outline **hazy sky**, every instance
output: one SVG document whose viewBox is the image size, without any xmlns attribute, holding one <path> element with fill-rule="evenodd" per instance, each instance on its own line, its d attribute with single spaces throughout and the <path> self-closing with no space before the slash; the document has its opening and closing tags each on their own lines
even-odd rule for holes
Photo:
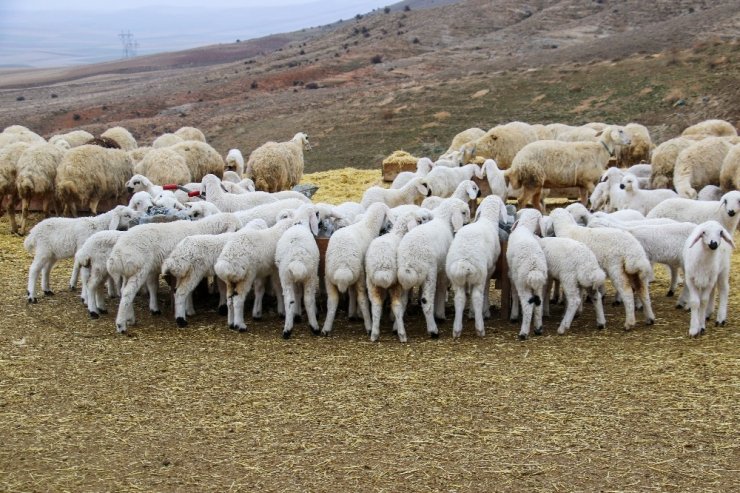
<svg viewBox="0 0 740 493">
<path fill-rule="evenodd" d="M 56 10 L 65 9 L 74 10 L 81 9 L 95 11 L 111 11 L 152 6 L 175 6 L 179 8 L 189 7 L 194 8 L 200 7 L 217 8 L 243 8 L 289 6 L 320 3 L 315 0 L 272 0 L 268 1 L 248 0 L 134 0 L 103 2 L 96 0 L 0 0 L 0 8 L 6 9 L 29 10 Z M 394 3 L 395 0 L 385 2 L 374 0 L 345 0 L 338 2 L 323 2 L 330 11 L 337 8 L 337 3 L 349 8 L 360 9 L 359 13 Z"/>
</svg>

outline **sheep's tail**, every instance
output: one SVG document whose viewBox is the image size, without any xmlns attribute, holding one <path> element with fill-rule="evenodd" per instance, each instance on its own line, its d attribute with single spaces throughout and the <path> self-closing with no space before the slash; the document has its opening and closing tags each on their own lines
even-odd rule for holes
<svg viewBox="0 0 740 493">
<path fill-rule="evenodd" d="M 192 268 L 192 264 L 185 262 L 177 262 L 169 256 L 164 262 L 161 269 L 162 275 L 170 275 L 174 277 L 179 279 L 185 276 Z"/>
<path fill-rule="evenodd" d="M 624 261 L 624 269 L 626 273 L 630 275 L 637 274 L 643 275 L 647 274 L 649 278 L 652 274 L 652 268 L 649 261 L 645 255 L 626 255 Z"/>
<path fill-rule="evenodd" d="M 464 286 L 469 285 L 470 277 L 476 270 L 475 268 L 468 259 L 458 259 L 450 265 L 450 266 L 447 270 L 448 279 L 455 285 L 460 286 Z"/>
<path fill-rule="evenodd" d="M 606 277 L 604 272 L 600 269 L 596 269 L 591 271 L 579 273 L 578 277 L 578 281 L 581 286 L 592 288 L 595 288 L 604 284 Z"/>
<path fill-rule="evenodd" d="M 384 289 L 388 289 L 395 281 L 395 273 L 387 270 L 378 270 L 370 274 L 371 282 L 376 286 Z"/>
<path fill-rule="evenodd" d="M 305 265 L 305 264 L 299 261 L 295 260 L 290 262 L 288 266 L 288 270 L 293 278 L 295 280 L 306 279 L 308 276 L 308 270 Z"/>
<path fill-rule="evenodd" d="M 346 292 L 349 286 L 354 283 L 354 277 L 351 270 L 346 267 L 339 267 L 335 272 L 333 276 L 336 285 L 339 291 L 343 293 Z"/>
<path fill-rule="evenodd" d="M 421 285 L 424 279 L 417 270 L 414 269 L 409 266 L 399 268 L 398 275 L 398 281 L 405 291 L 412 288 L 412 287 Z"/>
<path fill-rule="evenodd" d="M 503 175 L 505 183 L 509 185 L 514 189 L 518 189 L 522 187 L 521 186 L 516 170 L 512 167 L 511 167 L 503 171 Z"/>
<path fill-rule="evenodd" d="M 65 203 L 69 203 L 74 201 L 78 197 L 79 193 L 77 185 L 74 181 L 70 180 L 65 180 L 59 182 L 56 187 L 57 193 L 61 201 Z"/>
<path fill-rule="evenodd" d="M 214 266 L 214 271 L 218 277 L 222 279 L 225 282 L 234 281 L 246 278 L 246 265 L 229 262 L 225 260 L 218 260 Z"/>
<path fill-rule="evenodd" d="M 537 292 L 541 291 L 545 285 L 547 280 L 546 276 L 543 272 L 536 270 L 532 270 L 527 275 L 527 285 Z M 538 296 L 535 297 L 539 298 Z"/>
<path fill-rule="evenodd" d="M 23 174 L 25 175 L 18 176 L 16 183 L 17 190 L 20 197 L 28 197 L 32 195 L 35 191 L 35 185 L 33 180 L 31 176 L 27 174 Z"/>
<path fill-rule="evenodd" d="M 24 241 L 24 247 L 26 251 L 30 252 L 35 248 L 36 244 L 37 231 L 36 228 L 32 228 L 28 235 Z"/>
</svg>

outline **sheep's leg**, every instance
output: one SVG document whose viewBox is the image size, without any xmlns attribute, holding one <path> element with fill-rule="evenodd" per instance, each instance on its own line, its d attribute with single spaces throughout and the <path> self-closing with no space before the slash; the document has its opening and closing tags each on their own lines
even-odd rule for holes
<svg viewBox="0 0 740 493">
<path fill-rule="evenodd" d="M 274 271 L 270 278 L 272 290 L 276 298 L 277 306 L 277 313 L 280 315 L 285 315 L 285 307 L 284 303 L 282 286 L 281 285 L 278 272 Z M 300 302 L 299 307 L 294 313 L 300 314 Z"/>
<path fill-rule="evenodd" d="M 649 325 L 653 325 L 655 321 L 655 317 L 654 313 L 652 309 L 651 301 L 649 289 L 649 284 L 646 278 L 642 277 L 639 282 L 638 295 L 643 305 L 643 311 L 645 318 L 645 322 Z"/>
<path fill-rule="evenodd" d="M 15 212 L 17 203 L 15 195 L 11 194 L 10 198 L 7 205 L 7 212 L 9 217 L 11 233 L 15 234 L 18 233 L 18 226 L 16 222 L 16 216 Z"/>
<path fill-rule="evenodd" d="M 727 319 L 727 311 L 729 291 L 729 270 L 727 268 L 720 272 L 717 284 L 719 295 L 719 304 L 716 321 L 716 325 L 724 326 Z"/>
<path fill-rule="evenodd" d="M 42 210 L 45 218 L 49 218 L 50 216 L 50 211 L 49 213 L 50 207 L 50 198 L 46 196 L 42 198 Z"/>
<path fill-rule="evenodd" d="M 370 341 L 375 342 L 379 339 L 380 331 L 379 326 L 382 314 L 384 298 L 384 289 L 374 285 L 368 282 L 368 295 L 371 305 L 371 312 L 372 322 L 370 334 Z"/>
<path fill-rule="evenodd" d="M 487 283 L 484 283 L 482 286 L 480 285 L 473 286 L 471 294 L 473 308 L 475 315 L 475 328 L 478 335 L 482 337 L 485 336 L 484 318 L 483 313 L 485 295 L 484 294 Z"/>
<path fill-rule="evenodd" d="M 29 275 L 27 289 L 28 303 L 37 303 L 36 292 L 36 284 L 43 268 L 49 260 L 48 258 L 37 255 L 34 259 L 29 269 Z"/>
<path fill-rule="evenodd" d="M 158 305 L 157 295 L 159 280 L 159 273 L 157 271 L 150 273 L 147 277 L 146 282 L 146 286 L 149 293 L 149 306 L 150 312 L 154 315 L 160 315 L 161 311 Z"/>
<path fill-rule="evenodd" d="M 518 293 L 514 283 L 511 279 L 510 289 L 511 303 L 509 319 L 510 319 L 510 322 L 515 323 L 519 317 L 519 300 Z"/>
<path fill-rule="evenodd" d="M 296 309 L 294 315 L 295 321 L 300 321 L 302 313 L 302 301 L 301 303 L 303 293 L 303 289 L 302 284 L 298 283 L 294 283 L 294 298 L 296 302 Z"/>
<path fill-rule="evenodd" d="M 435 287 L 434 306 L 434 315 L 437 320 L 446 320 L 445 307 L 445 303 L 447 295 L 447 278 L 443 272 L 438 273 Z"/>
<path fill-rule="evenodd" d="M 257 281 L 253 278 L 251 279 L 247 279 L 237 282 L 233 289 L 233 295 L 231 296 L 233 304 L 233 328 L 241 332 L 246 332 L 247 328 L 244 319 L 244 309 L 245 301 L 251 286 L 254 283 L 256 289 Z M 257 299 L 256 292 L 255 293 L 255 304 Z"/>
<path fill-rule="evenodd" d="M 86 304 L 86 301 L 90 295 L 87 289 L 87 285 L 90 275 L 90 269 L 85 267 L 79 268 L 79 265 L 75 264 L 79 269 L 81 278 L 80 282 L 81 288 L 80 297 Z"/>
<path fill-rule="evenodd" d="M 74 262 L 72 271 L 69 283 L 69 287 L 70 291 L 75 291 L 76 289 L 77 284 L 79 276 L 80 267 L 78 263 Z"/>
<path fill-rule="evenodd" d="M 436 272 L 431 272 L 422 286 L 422 299 L 421 297 L 422 308 L 426 321 L 427 327 L 427 331 L 431 338 L 437 339 L 439 335 L 434 315 L 435 301 L 434 296 L 437 289 L 437 283 Z"/>
<path fill-rule="evenodd" d="M 27 231 L 27 223 L 28 215 L 29 199 L 24 196 L 21 200 L 21 219 L 20 234 L 25 235 Z"/>
<path fill-rule="evenodd" d="M 545 287 L 545 295 L 542 300 L 543 306 L 543 312 L 545 316 L 550 316 L 550 311 L 549 307 L 550 301 L 550 295 L 552 287 L 553 279 L 548 276 L 547 281 Z"/>
<path fill-rule="evenodd" d="M 193 292 L 192 292 L 188 295 L 186 305 L 186 315 L 188 316 L 192 316 L 196 314 L 194 307 L 193 296 Z"/>
<path fill-rule="evenodd" d="M 339 301 L 339 293 L 337 287 L 329 281 L 327 276 L 325 279 L 325 287 L 327 294 L 327 312 L 325 321 L 321 333 L 323 336 L 328 336 L 331 332 Z"/>
<path fill-rule="evenodd" d="M 52 269 L 56 263 L 57 259 L 52 257 L 44 266 L 41 271 L 41 284 L 42 290 L 46 296 L 53 296 L 54 294 L 50 286 L 50 273 Z"/>
<path fill-rule="evenodd" d="M 129 322 L 133 323 L 133 304 L 135 296 L 141 287 L 147 280 L 147 274 L 143 271 L 138 271 L 131 277 L 125 280 L 121 295 L 116 321 L 117 333 L 125 333 Z"/>
<path fill-rule="evenodd" d="M 532 203 L 533 207 L 540 211 L 544 215 L 546 212 L 544 201 L 542 199 L 542 188 L 538 187 L 532 194 Z"/>
<path fill-rule="evenodd" d="M 357 317 L 357 294 L 355 290 L 350 286 L 348 289 L 348 296 L 349 300 L 348 311 L 348 319 L 351 321 L 355 321 Z"/>
<path fill-rule="evenodd" d="M 99 318 L 100 311 L 99 310 L 103 296 L 102 285 L 105 280 L 105 278 L 101 276 L 99 271 L 96 268 L 88 277 L 85 281 L 84 270 L 83 273 L 82 285 L 86 286 L 85 290 L 87 294 L 86 304 L 91 318 L 95 319 Z"/>
<path fill-rule="evenodd" d="M 261 320 L 262 316 L 262 303 L 265 292 L 265 278 L 256 278 L 253 285 L 254 295 L 254 301 L 253 305 L 252 316 L 253 320 Z"/>
<path fill-rule="evenodd" d="M 318 277 L 314 276 L 305 283 L 303 290 L 304 305 L 310 328 L 314 335 L 318 335 L 320 332 L 317 317 L 316 296 L 319 288 L 318 281 Z"/>
<path fill-rule="evenodd" d="M 397 333 L 400 342 L 404 343 L 407 342 L 407 336 L 403 322 L 403 317 L 408 298 L 409 293 L 401 288 L 400 286 L 392 286 L 390 289 L 391 305 L 391 309 L 394 316 L 394 329 Z"/>
<path fill-rule="evenodd" d="M 91 198 L 89 204 L 89 208 L 92 215 L 97 215 L 97 210 L 100 199 L 98 198 Z"/>
<path fill-rule="evenodd" d="M 603 305 L 603 295 L 599 289 L 591 289 L 591 294 L 593 301 L 593 305 L 596 312 L 597 329 L 605 329 L 605 317 Z"/>
<path fill-rule="evenodd" d="M 283 339 L 289 339 L 293 330 L 294 322 L 294 317 L 296 305 L 295 292 L 294 286 L 286 280 L 280 280 L 283 287 L 283 294 L 285 306 L 285 318 L 284 327 L 282 335 Z"/>
<path fill-rule="evenodd" d="M 175 311 L 175 318 L 177 326 L 183 328 L 187 326 L 187 317 L 188 299 L 200 280 L 201 279 L 195 280 L 194 276 L 188 274 L 184 277 L 180 278 L 176 280 L 174 297 Z"/>
<path fill-rule="evenodd" d="M 580 291 L 577 286 L 564 286 L 566 305 L 566 310 L 563 318 L 557 330 L 558 334 L 563 335 L 570 328 L 576 312 L 582 303 Z"/>
<path fill-rule="evenodd" d="M 357 295 L 357 301 L 362 315 L 365 328 L 367 335 L 369 336 L 371 332 L 371 323 L 372 321 L 369 306 L 366 287 L 364 281 L 365 277 L 364 272 L 360 272 L 360 280 L 356 283 Z"/>
<path fill-rule="evenodd" d="M 711 317 L 714 312 L 715 304 L 716 283 L 711 287 L 710 292 L 708 297 L 708 301 L 707 308 L 704 314 L 704 319 L 707 320 Z"/>
<path fill-rule="evenodd" d="M 534 315 L 534 331 L 535 335 L 542 335 L 543 331 L 543 309 L 542 302 L 538 303 L 540 304 L 535 304 L 533 309 Z M 544 294 L 544 289 L 540 288 L 539 296 L 541 300 Z"/>
<path fill-rule="evenodd" d="M 533 191 L 525 186 L 522 186 L 521 190 L 520 195 L 517 201 L 517 210 L 524 209 L 527 204 L 530 200 L 533 194 Z"/>
<path fill-rule="evenodd" d="M 670 297 L 674 296 L 675 291 L 677 288 L 678 284 L 679 270 L 679 266 L 673 265 L 669 265 L 670 275 L 671 278 L 670 283 L 669 291 L 667 292 L 667 296 Z"/>
<path fill-rule="evenodd" d="M 463 328 L 463 315 L 466 303 L 466 290 L 464 286 L 454 286 L 454 304 L 455 312 L 453 324 L 453 338 L 459 338 Z M 475 309 L 472 305 L 472 295 L 471 297 L 471 311 L 475 313 Z"/>
<path fill-rule="evenodd" d="M 624 304 L 625 312 L 625 322 L 624 326 L 625 330 L 629 330 L 636 324 L 635 313 L 634 294 L 629 279 L 623 275 L 620 267 L 615 267 L 616 272 L 613 271 L 609 272 L 609 277 L 621 299 Z"/>
<path fill-rule="evenodd" d="M 493 272 L 488 274 L 489 275 L 485 282 L 483 294 L 484 294 L 483 305 L 483 317 L 488 320 L 491 316 L 490 305 L 490 295 L 491 283 Z"/>
<path fill-rule="evenodd" d="M 699 289 L 691 284 L 687 283 L 685 284 L 689 291 L 689 296 L 688 303 L 691 313 L 689 334 L 691 337 L 695 337 L 699 335 L 704 325 L 704 319 L 703 314 L 701 311 L 701 298 L 703 294 Z"/>
<path fill-rule="evenodd" d="M 74 218 L 78 217 L 77 204 L 74 200 L 70 205 L 69 212 L 71 213 L 71 217 L 75 217 Z"/>
<path fill-rule="evenodd" d="M 226 315 L 228 312 L 226 290 L 226 285 L 218 276 L 215 280 L 219 291 L 219 302 L 218 311 L 220 315 Z"/>
<path fill-rule="evenodd" d="M 229 282 L 225 283 L 226 287 L 227 309 L 227 324 L 229 328 L 234 328 L 234 312 L 233 303 L 234 291 L 234 287 L 233 283 Z"/>
<path fill-rule="evenodd" d="M 528 337 L 533 313 L 533 304 L 528 301 L 533 297 L 533 293 L 528 289 L 519 290 L 519 301 L 521 305 L 522 317 L 522 321 L 520 329 L 519 338 L 520 340 L 524 340 Z"/>
</svg>

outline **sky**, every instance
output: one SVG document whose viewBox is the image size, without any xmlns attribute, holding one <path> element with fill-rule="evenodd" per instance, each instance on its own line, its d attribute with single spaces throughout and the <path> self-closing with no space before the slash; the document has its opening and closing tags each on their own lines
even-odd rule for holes
<svg viewBox="0 0 740 493">
<path fill-rule="evenodd" d="M 130 30 L 138 44 L 137 54 L 143 55 L 166 51 L 172 51 L 219 43 L 226 43 L 327 24 L 392 4 L 393 0 L 276 0 L 264 1 L 242 0 L 127 0 L 120 2 L 106 2 L 86 0 L 0 0 L 0 67 L 47 67 L 75 65 L 120 59 L 124 52 L 118 33 Z"/>
</svg>

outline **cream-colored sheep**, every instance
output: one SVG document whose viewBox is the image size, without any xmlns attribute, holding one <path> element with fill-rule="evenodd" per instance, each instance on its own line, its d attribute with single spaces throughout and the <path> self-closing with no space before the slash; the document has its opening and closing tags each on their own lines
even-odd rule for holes
<svg viewBox="0 0 740 493">
<path fill-rule="evenodd" d="M 207 142 L 206 138 L 202 131 L 197 128 L 193 127 L 186 126 L 181 128 L 174 132 L 175 135 L 180 137 L 186 141 L 190 140 L 191 141 Z"/>
<path fill-rule="evenodd" d="M 694 199 L 697 195 L 697 190 L 708 184 L 719 185 L 721 167 L 725 157 L 734 144 L 740 143 L 740 137 L 708 137 L 694 144 L 680 153 L 676 161 L 674 172 L 674 188 L 680 196 Z"/>
<path fill-rule="evenodd" d="M 57 196 L 64 205 L 65 212 L 76 216 L 78 206 L 88 205 L 91 212 L 96 215 L 99 201 L 106 199 L 114 199 L 120 203 L 127 193 L 125 184 L 133 175 L 133 163 L 128 153 L 121 149 L 109 149 L 93 145 L 84 145 L 67 151 L 57 170 L 56 183 Z"/>
<path fill-rule="evenodd" d="M 123 127 L 117 126 L 109 129 L 102 133 L 100 137 L 106 137 L 114 140 L 124 151 L 129 151 L 137 147 L 137 141 L 129 131 Z"/>
<path fill-rule="evenodd" d="M 590 142 L 597 141 L 597 131 L 588 127 L 576 127 L 558 133 L 556 140 L 568 142 Z"/>
<path fill-rule="evenodd" d="M 553 140 L 557 140 L 559 135 L 562 133 L 570 131 L 577 127 L 560 123 L 552 123 L 545 126 L 552 136 L 551 139 Z"/>
<path fill-rule="evenodd" d="M 716 119 L 708 120 L 698 123 L 687 128 L 682 132 L 682 136 L 696 135 L 701 136 L 737 136 L 737 131 L 733 125 L 727 121 Z"/>
<path fill-rule="evenodd" d="M 184 157 L 193 181 L 198 183 L 206 174 L 213 174 L 219 177 L 223 177 L 224 167 L 224 161 L 220 154 L 212 147 L 207 143 L 194 140 L 179 143 L 169 147 Z"/>
<path fill-rule="evenodd" d="M 463 145 L 473 141 L 483 136 L 486 132 L 485 130 L 475 127 L 469 128 L 459 133 L 454 136 L 449 147 L 443 154 L 439 156 L 439 159 L 449 159 L 453 158 Z M 464 160 L 462 164 L 466 164 Z"/>
<path fill-rule="evenodd" d="M 17 170 L 17 163 L 21 156 L 32 144 L 25 142 L 17 142 L 0 148 L 0 204 L 3 200 L 7 200 L 7 211 L 9 216 L 11 231 L 13 233 L 17 233 L 18 229 L 15 216 L 15 211 L 17 204 L 18 196 L 16 184 Z M 0 217 L 4 211 L 0 208 Z"/>
<path fill-rule="evenodd" d="M 20 234 L 25 234 L 27 227 L 28 209 L 32 199 L 37 198 L 41 200 L 45 216 L 49 217 L 49 207 L 54 203 L 54 186 L 58 167 L 64 155 L 65 151 L 53 144 L 45 143 L 33 145 L 24 151 L 18 160 L 16 181 L 17 193 L 21 201 L 22 211 Z"/>
<path fill-rule="evenodd" d="M 172 133 L 166 133 L 159 136 L 153 141 L 152 146 L 154 149 L 169 147 L 184 141 L 182 137 Z"/>
<path fill-rule="evenodd" d="M 654 147 L 648 130 L 645 126 L 637 123 L 629 123 L 622 128 L 630 140 L 630 145 L 619 146 L 616 155 L 618 167 L 628 167 L 640 163 L 649 163 L 651 152 Z"/>
<path fill-rule="evenodd" d="M 740 144 L 735 144 L 728 152 L 723 161 L 720 173 L 720 187 L 723 192 L 726 192 L 734 190 L 740 190 Z"/>
<path fill-rule="evenodd" d="M 89 132 L 82 130 L 75 130 L 61 134 L 57 134 L 48 139 L 50 144 L 55 144 L 60 140 L 64 140 L 69 144 L 69 148 L 77 147 L 85 144 L 94 139 L 94 135 Z"/>
<path fill-rule="evenodd" d="M 489 159 L 494 159 L 497 163 L 500 169 L 506 169 L 510 167 L 515 155 L 526 145 L 537 140 L 538 140 L 537 134 L 531 126 L 525 123 L 519 122 L 511 122 L 507 124 L 497 126 L 491 129 L 479 138 L 462 146 L 466 154 L 469 153 L 476 158 Z"/>
<path fill-rule="evenodd" d="M 540 124 L 533 124 L 531 125 L 534 130 L 537 136 L 538 140 L 554 140 L 554 135 L 551 129 L 549 129 L 546 125 Z"/>
<path fill-rule="evenodd" d="M 11 126 L 1 133 L 0 134 L 0 148 L 13 143 L 20 142 L 25 142 L 31 144 L 37 144 L 46 142 L 42 137 L 24 127 L 18 126 Z"/>
<path fill-rule="evenodd" d="M 590 128 L 598 132 L 602 131 L 609 126 L 609 124 L 602 122 L 589 122 L 587 123 L 582 125 L 582 127 Z"/>
<path fill-rule="evenodd" d="M 143 159 L 133 167 L 133 173 L 146 176 L 152 183 L 160 185 L 174 183 L 183 185 L 192 181 L 191 173 L 184 157 L 176 151 L 170 148 L 159 148 L 147 153 Z"/>
<path fill-rule="evenodd" d="M 268 142 L 257 148 L 250 154 L 246 167 L 246 175 L 253 180 L 257 190 L 269 192 L 276 192 L 289 189 L 298 184 L 303 175 L 304 163 L 303 151 L 311 149 L 308 137 L 305 133 L 299 132 L 288 142 Z"/>
<path fill-rule="evenodd" d="M 682 137 L 678 137 L 663 142 L 654 149 L 651 161 L 652 168 L 651 169 L 650 188 L 654 189 L 665 188 L 672 188 L 675 164 L 679 154 L 697 141 L 692 138 Z"/>
</svg>

